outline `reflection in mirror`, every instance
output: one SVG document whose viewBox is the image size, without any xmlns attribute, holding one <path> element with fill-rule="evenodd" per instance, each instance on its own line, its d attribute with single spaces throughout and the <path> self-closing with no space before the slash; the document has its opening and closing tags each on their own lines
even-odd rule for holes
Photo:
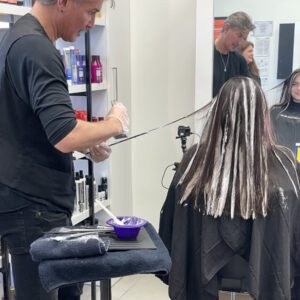
<svg viewBox="0 0 300 300">
<path fill-rule="evenodd" d="M 249 76 L 248 66 L 244 58 L 237 51 L 247 38 L 249 34 L 249 32 L 255 29 L 255 27 L 250 17 L 244 12 L 234 12 L 226 18 L 221 26 L 221 29 L 216 37 L 214 42 L 213 65 L 213 96 L 215 97 L 224 83 L 232 77 L 241 76 Z M 223 20 L 218 19 L 217 22 L 221 22 Z"/>
<path fill-rule="evenodd" d="M 251 17 L 253 22 L 256 26 L 255 30 L 249 34 L 248 38 L 254 45 L 254 57 L 260 72 L 262 87 L 266 93 L 270 105 L 279 99 L 280 88 L 272 89 L 282 82 L 285 77 L 295 69 L 300 67 L 300 4 L 299 0 L 288 0 L 283 2 L 279 0 L 244 0 L 242 5 L 240 0 L 233 0 L 224 2 L 223 0 L 214 0 L 214 18 L 221 18 L 226 17 L 234 12 L 239 11 L 244 11 Z"/>
</svg>

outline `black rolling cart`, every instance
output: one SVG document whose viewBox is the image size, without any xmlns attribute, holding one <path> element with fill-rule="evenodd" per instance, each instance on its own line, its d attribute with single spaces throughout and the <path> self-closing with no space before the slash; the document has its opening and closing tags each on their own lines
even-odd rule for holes
<svg viewBox="0 0 300 300">
<path fill-rule="evenodd" d="M 100 290 L 101 300 L 112 300 L 111 285 L 111 278 L 117 278 L 137 274 L 153 274 L 162 277 L 167 276 L 171 267 L 171 260 L 169 253 L 155 229 L 149 222 L 141 231 L 136 241 L 132 241 L 132 245 L 128 246 L 131 241 L 123 240 L 117 240 L 111 241 L 108 252 L 102 255 L 98 255 L 83 257 L 69 257 L 65 258 L 61 257 L 53 258 L 50 247 L 43 246 L 33 247 L 31 254 L 36 257 L 44 257 L 39 260 L 39 273 L 42 284 L 46 291 L 50 291 L 66 285 L 82 282 L 95 282 L 100 280 Z M 73 247 L 64 245 L 64 250 L 68 250 L 67 247 Z M 43 243 L 39 239 L 36 243 Z M 82 251 L 85 251 L 83 247 Z"/>
<path fill-rule="evenodd" d="M 2 274 L 3 292 L 3 296 L 4 300 L 14 300 L 11 296 L 11 276 L 9 258 L 9 254 L 8 249 L 0 235 L 0 246 L 1 244 L 0 253 L 0 259 L 1 263 L 0 267 L 0 271 Z M 8 15 L 8 19 L 7 22 L 9 23 L 9 27 L 12 27 L 14 23 L 14 15 Z"/>
<path fill-rule="evenodd" d="M 1 262 L 0 271 L 2 273 L 3 293 L 3 299 L 6 300 L 12 300 L 11 296 L 10 295 L 11 286 L 10 275 L 10 269 L 9 256 L 7 247 L 3 241 L 4 240 L 0 239 L 1 247 L 1 252 L 0 250 L 1 259 L 0 257 Z"/>
</svg>

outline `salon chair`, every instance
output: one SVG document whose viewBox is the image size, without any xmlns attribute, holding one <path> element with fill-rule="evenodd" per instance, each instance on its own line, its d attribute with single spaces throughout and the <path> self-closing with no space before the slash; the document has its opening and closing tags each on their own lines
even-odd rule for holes
<svg viewBox="0 0 300 300">
<path fill-rule="evenodd" d="M 230 300 L 236 300 L 236 293 L 247 293 L 243 288 L 243 281 L 248 275 L 250 271 L 247 261 L 240 256 L 239 255 L 235 255 L 230 262 L 221 269 L 218 273 L 218 277 L 220 281 L 220 290 L 230 292 Z"/>
</svg>

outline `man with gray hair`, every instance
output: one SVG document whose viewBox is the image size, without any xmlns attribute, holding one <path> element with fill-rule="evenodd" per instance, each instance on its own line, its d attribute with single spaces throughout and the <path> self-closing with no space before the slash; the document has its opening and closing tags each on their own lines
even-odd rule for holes
<svg viewBox="0 0 300 300">
<path fill-rule="evenodd" d="M 115 104 L 108 113 L 104 121 L 98 122 L 87 122 L 76 119 L 68 91 L 63 61 L 53 42 L 59 38 L 72 43 L 82 32 L 94 26 L 96 12 L 100 11 L 103 0 L 36 0 L 31 12 L 19 19 L 3 38 L 0 44 L 0 195 L 0 234 L 11 254 L 16 300 L 80 300 L 81 289 L 77 286 L 71 286 L 48 293 L 43 289 L 39 276 L 37 263 L 33 262 L 29 253 L 30 244 L 52 228 L 70 225 L 75 195 L 74 170 L 72 156 L 72 151 L 89 151 L 93 160 L 102 161 L 110 155 L 111 149 L 105 144 L 106 140 L 127 130 L 129 122 L 126 108 L 120 103 Z"/>
<path fill-rule="evenodd" d="M 236 51 L 241 44 L 247 39 L 249 32 L 255 29 L 255 26 L 252 22 L 250 17 L 244 12 L 235 12 L 225 19 L 223 27 L 219 36 L 216 38 L 214 46 L 214 54 L 213 77 L 213 97 L 217 94 L 221 86 L 229 79 L 236 76 L 250 76 L 246 60 L 238 53 Z"/>
</svg>

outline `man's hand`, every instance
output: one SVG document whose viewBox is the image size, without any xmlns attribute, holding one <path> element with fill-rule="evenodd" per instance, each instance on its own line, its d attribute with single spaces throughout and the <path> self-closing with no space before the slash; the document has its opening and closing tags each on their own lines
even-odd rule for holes
<svg viewBox="0 0 300 300">
<path fill-rule="evenodd" d="M 122 127 L 121 132 L 119 133 L 124 133 L 128 132 L 129 128 L 129 118 L 128 116 L 126 107 L 120 102 L 116 102 L 112 107 L 105 118 L 106 120 L 113 119 L 111 118 L 117 119 Z"/>
<path fill-rule="evenodd" d="M 108 158 L 110 155 L 112 151 L 110 147 L 104 142 L 100 143 L 102 144 L 96 145 L 94 146 L 89 149 L 90 154 L 91 158 L 94 162 L 100 162 Z"/>
</svg>

